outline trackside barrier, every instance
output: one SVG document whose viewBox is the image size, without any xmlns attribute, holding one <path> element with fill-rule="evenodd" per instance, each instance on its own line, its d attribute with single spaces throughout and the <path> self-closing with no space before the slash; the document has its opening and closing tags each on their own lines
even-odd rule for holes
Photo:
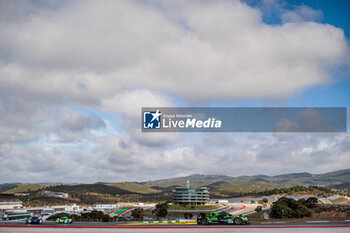
<svg viewBox="0 0 350 233">
<path fill-rule="evenodd" d="M 152 223 L 150 224 L 155 223 L 181 223 L 196 222 L 196 220 L 191 220 L 182 219 L 178 220 L 168 220 L 152 221 L 140 221 L 136 223 L 145 223 L 143 224 Z"/>
</svg>

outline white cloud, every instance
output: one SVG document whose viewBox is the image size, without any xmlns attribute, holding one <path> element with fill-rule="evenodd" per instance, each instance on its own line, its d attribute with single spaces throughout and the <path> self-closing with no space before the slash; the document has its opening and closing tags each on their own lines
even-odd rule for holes
<svg viewBox="0 0 350 233">
<path fill-rule="evenodd" d="M 4 169 L 0 169 L 0 175 L 5 181 L 41 182 L 45 180 L 67 182 L 88 182 L 125 180 L 134 181 L 143 181 L 151 179 L 166 177 L 172 177 L 197 173 L 206 174 L 222 174 L 236 176 L 262 174 L 273 175 L 291 172 L 303 172 L 320 173 L 344 168 L 350 161 L 349 147 L 349 136 L 345 134 L 287 134 L 272 134 L 248 135 L 206 134 L 201 137 L 194 135 L 184 135 L 182 140 L 164 148 L 156 148 L 138 144 L 130 137 L 120 134 L 102 137 L 97 140 L 93 150 L 78 148 L 65 149 L 61 147 L 55 148 L 49 148 L 44 145 L 29 146 L 24 148 L 18 145 L 5 144 L 0 147 L 0 161 Z"/>
<path fill-rule="evenodd" d="M 296 6 L 295 9 L 287 11 L 284 12 L 281 17 L 283 22 L 285 23 L 290 22 L 300 23 L 306 21 L 317 21 L 321 19 L 322 19 L 323 15 L 321 11 L 319 10 L 315 10 L 307 6 L 303 5 L 299 6 Z"/>
<path fill-rule="evenodd" d="M 59 95 L 55 89 L 66 88 L 64 92 L 74 96 L 82 95 L 88 98 L 97 93 L 96 99 L 104 95 L 103 91 L 116 93 L 122 88 L 146 87 L 153 90 L 164 91 L 196 101 L 204 101 L 217 99 L 262 98 L 272 99 L 290 96 L 297 91 L 332 81 L 327 69 L 342 65 L 343 59 L 348 53 L 348 48 L 342 30 L 330 25 L 304 21 L 276 26 L 270 26 L 262 22 L 260 11 L 237 1 L 202 2 L 196 1 L 189 4 L 180 1 L 175 9 L 179 9 L 178 14 L 168 13 L 175 4 L 165 1 L 162 9 L 135 1 L 81 1 L 62 6 L 54 10 L 36 7 L 34 14 L 24 14 L 21 20 L 10 18 L 4 23 L 0 23 L 0 48 L 4 53 L 3 69 L 12 63 L 13 72 L 20 68 L 31 77 L 41 75 L 33 79 L 43 83 L 53 83 L 45 89 L 27 84 L 33 80 L 25 77 L 11 80 L 16 84 L 24 84 L 23 88 L 34 93 L 41 93 L 45 92 Z M 78 87 L 78 83 L 86 86 L 83 92 Z M 300 7 L 301 12 L 312 11 L 305 7 Z M 13 7 L 5 7 L 2 11 L 13 10 Z M 65 81 L 71 84 L 66 86 Z"/>
<path fill-rule="evenodd" d="M 140 107 L 155 106 L 164 107 L 176 105 L 179 98 L 185 103 L 204 103 L 217 100 L 267 99 L 280 100 L 311 87 L 332 82 L 332 77 L 329 71 L 343 65 L 348 57 L 349 50 L 342 30 L 330 25 L 312 22 L 319 14 L 304 6 L 285 14 L 285 24 L 271 26 L 263 23 L 261 11 L 237 1 L 63 1 L 35 4 L 30 1 L 9 1 L 0 3 L 0 119 L 0 176 L 6 181 L 45 181 L 44 179 L 71 182 L 73 176 L 77 182 L 86 181 L 140 180 L 196 173 L 210 173 L 234 175 L 264 173 L 271 171 L 278 173 L 298 170 L 316 172 L 342 168 L 349 163 L 348 136 L 310 136 L 238 135 L 193 135 L 140 133 Z M 114 116 L 118 118 L 118 126 L 110 126 Z M 316 168 L 309 167 L 309 163 L 318 163 Z M 60 177 L 66 173 L 70 177 Z M 100 133 L 107 130 L 108 134 Z"/>
<path fill-rule="evenodd" d="M 173 133 L 169 133 L 165 138 L 163 133 L 141 133 L 141 107 L 175 107 L 172 98 L 163 94 L 149 91 L 144 89 L 137 89 L 135 90 L 126 90 L 115 95 L 115 96 L 104 99 L 101 102 L 103 110 L 107 112 L 118 113 L 123 115 L 120 121 L 121 126 L 137 143 L 146 144 L 150 146 L 163 146 L 168 143 L 172 143 L 180 137 Z"/>
</svg>

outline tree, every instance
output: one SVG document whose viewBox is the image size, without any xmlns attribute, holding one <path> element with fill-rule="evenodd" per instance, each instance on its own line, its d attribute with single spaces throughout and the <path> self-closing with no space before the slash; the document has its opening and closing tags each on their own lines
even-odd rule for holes
<svg viewBox="0 0 350 233">
<path fill-rule="evenodd" d="M 260 205 L 256 207 L 255 210 L 255 211 L 259 213 L 260 212 L 262 211 L 262 205 L 261 207 Z"/>
<path fill-rule="evenodd" d="M 311 208 L 315 206 L 318 202 L 318 199 L 315 197 L 311 197 L 309 198 L 305 201 L 305 203 L 306 207 Z"/>
<path fill-rule="evenodd" d="M 292 218 L 293 216 L 293 210 L 289 207 L 285 205 L 279 204 L 273 204 L 271 210 L 271 216 L 275 218 Z"/>
<path fill-rule="evenodd" d="M 255 202 L 255 200 L 251 200 L 251 204 L 254 204 Z"/>
<path fill-rule="evenodd" d="M 298 204 L 299 203 L 303 205 L 305 205 L 306 201 L 306 200 L 302 198 L 298 200 Z"/>
<path fill-rule="evenodd" d="M 137 208 L 136 208 L 133 210 L 132 211 L 131 215 L 134 219 L 138 220 L 142 220 L 143 218 L 143 213 L 144 209 L 139 207 Z"/>
<path fill-rule="evenodd" d="M 311 209 L 310 211 L 307 206 L 303 204 L 305 200 L 301 199 L 297 201 L 291 198 L 282 197 L 272 205 L 271 210 L 271 216 L 275 218 L 299 218 L 308 217 L 312 215 Z"/>
<path fill-rule="evenodd" d="M 169 207 L 168 204 L 168 202 L 162 202 L 164 203 L 160 203 L 156 204 L 155 209 L 151 212 L 156 215 L 156 217 L 160 218 L 164 218 L 166 217 L 168 212 L 167 211 Z"/>
<path fill-rule="evenodd" d="M 268 199 L 266 198 L 264 198 L 260 200 L 259 199 L 258 204 L 264 204 L 268 203 Z"/>
<path fill-rule="evenodd" d="M 310 217 L 312 214 L 311 210 L 310 210 L 304 205 L 299 205 L 295 211 L 294 210 L 295 214 L 295 217 L 300 218 L 306 217 Z"/>
</svg>

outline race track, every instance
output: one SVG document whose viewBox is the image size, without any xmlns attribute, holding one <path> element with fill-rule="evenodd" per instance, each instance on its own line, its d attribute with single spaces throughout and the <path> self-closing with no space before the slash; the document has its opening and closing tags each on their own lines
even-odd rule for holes
<svg viewBox="0 0 350 233">
<path fill-rule="evenodd" d="M 136 233 L 140 232 L 145 233 L 157 232 L 162 233 L 195 233 L 199 232 L 202 233 L 217 232 L 221 233 L 236 232 L 253 233 L 257 232 L 261 233 L 276 232 L 301 232 L 306 233 L 311 232 L 316 233 L 350 232 L 350 221 L 341 221 L 337 222 L 302 223 L 276 224 L 256 224 L 240 226 L 216 225 L 203 226 L 193 225 L 140 225 L 136 226 L 124 225 L 120 225 L 100 223 L 74 223 L 71 225 L 57 225 L 54 223 L 46 223 L 43 225 L 27 225 L 19 223 L 15 225 L 9 224 L 0 224 L 0 233 L 59 233 L 69 232 L 78 233 L 108 232 L 127 233 Z"/>
</svg>

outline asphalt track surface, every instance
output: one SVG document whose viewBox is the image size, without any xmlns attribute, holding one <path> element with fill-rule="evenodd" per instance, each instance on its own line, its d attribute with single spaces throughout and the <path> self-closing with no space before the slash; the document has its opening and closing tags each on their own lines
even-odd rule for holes
<svg viewBox="0 0 350 233">
<path fill-rule="evenodd" d="M 0 233 L 62 233 L 66 232 L 81 233 L 95 233 L 93 232 L 102 233 L 116 232 L 119 233 L 136 233 L 140 232 L 145 233 L 157 232 L 161 233 L 165 232 L 166 233 L 203 233 L 216 232 L 220 233 L 237 232 L 252 233 L 261 232 L 265 233 L 272 232 L 285 232 L 322 233 L 345 232 L 350 233 L 350 221 L 340 221 L 338 222 L 299 223 L 262 224 L 240 225 L 242 226 L 231 225 L 211 225 L 207 226 L 197 225 L 138 225 L 117 225 L 114 223 L 76 223 L 64 225 L 60 225 L 53 222 L 46 222 L 41 225 L 27 225 L 21 222 L 4 223 L 0 223 Z"/>
</svg>

